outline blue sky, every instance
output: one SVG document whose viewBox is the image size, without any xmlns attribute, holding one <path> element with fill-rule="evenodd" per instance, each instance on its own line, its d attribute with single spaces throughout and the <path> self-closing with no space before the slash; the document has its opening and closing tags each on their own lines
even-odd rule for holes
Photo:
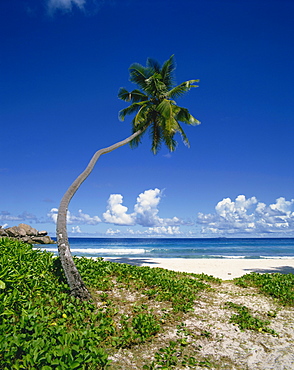
<svg viewBox="0 0 294 370">
<path fill-rule="evenodd" d="M 186 148 L 178 137 L 178 149 L 170 155 L 164 147 L 155 157 L 151 152 L 147 135 L 140 147 L 133 150 L 126 146 L 101 157 L 93 172 L 75 195 L 69 207 L 68 228 L 71 236 L 152 236 L 201 237 L 224 236 L 294 236 L 294 121 L 293 59 L 294 55 L 294 2 L 286 0 L 178 0 L 16 0 L 0 2 L 0 71 L 1 75 L 0 118 L 1 123 L 0 206 L 0 225 L 11 226 L 24 222 L 54 235 L 56 212 L 61 198 L 68 186 L 83 170 L 95 151 L 125 138 L 131 133 L 130 120 L 118 121 L 118 111 L 127 105 L 116 97 L 120 87 L 135 88 L 129 81 L 128 67 L 134 62 L 144 64 L 149 56 L 162 63 L 174 54 L 177 62 L 176 83 L 191 79 L 200 79 L 199 87 L 177 101 L 201 121 L 201 126 L 185 128 L 192 147 Z"/>
</svg>

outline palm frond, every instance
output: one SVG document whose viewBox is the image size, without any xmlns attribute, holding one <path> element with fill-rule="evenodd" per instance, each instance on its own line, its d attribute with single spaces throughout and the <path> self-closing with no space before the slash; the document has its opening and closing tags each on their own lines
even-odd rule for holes
<svg viewBox="0 0 294 370">
<path fill-rule="evenodd" d="M 195 82 L 199 82 L 199 80 L 190 80 L 184 82 L 168 91 L 167 96 L 171 98 L 177 98 L 183 95 L 187 92 L 193 87 L 198 87 L 198 85 L 195 85 Z"/>
<path fill-rule="evenodd" d="M 167 146 L 170 152 L 172 152 L 176 150 L 177 145 L 177 141 L 175 140 L 173 135 L 169 135 L 171 136 L 164 136 L 165 145 Z"/>
<path fill-rule="evenodd" d="M 139 90 L 137 89 L 134 90 L 130 92 L 131 96 L 131 101 L 134 102 L 139 102 L 148 100 L 148 96 Z"/>
<path fill-rule="evenodd" d="M 173 101 L 167 99 L 163 99 L 157 106 L 157 109 L 160 114 L 165 118 L 169 118 L 172 113 L 173 109 L 172 108 Z"/>
<path fill-rule="evenodd" d="M 140 86 L 143 90 L 144 91 L 146 83 L 146 79 L 150 77 L 150 70 L 147 68 L 138 63 L 135 63 L 131 65 L 129 69 L 130 73 L 130 81 Z"/>
<path fill-rule="evenodd" d="M 167 119 L 161 115 L 159 119 L 158 119 L 161 129 L 162 137 L 162 141 L 167 147 L 170 152 L 174 151 L 176 147 L 176 142 L 174 138 L 175 135 L 177 131 L 177 122 L 175 121 L 173 116 L 171 115 L 169 119 Z"/>
<path fill-rule="evenodd" d="M 178 122 L 178 126 L 177 130 L 180 134 L 182 138 L 183 143 L 188 147 L 190 147 L 190 144 L 188 138 L 180 124 Z"/>
<path fill-rule="evenodd" d="M 150 97 L 154 97 L 159 98 L 166 95 L 167 91 L 166 85 L 163 83 L 161 74 L 155 73 L 147 79 L 146 80 L 146 84 L 145 91 Z"/>
<path fill-rule="evenodd" d="M 129 144 L 132 149 L 136 148 L 141 143 L 142 139 L 142 138 L 146 132 L 146 130 L 144 131 L 142 131 L 142 133 L 134 138 L 135 139 L 131 140 Z M 131 133 L 134 133 L 138 131 L 133 128 L 133 132 Z"/>
<path fill-rule="evenodd" d="M 133 120 L 133 127 L 137 130 L 143 128 L 140 126 L 147 126 L 150 124 L 150 120 L 148 119 L 148 115 L 150 111 L 152 108 L 152 104 L 149 102 L 144 102 L 141 106 Z"/>
<path fill-rule="evenodd" d="M 175 149 L 177 144 L 175 138 L 174 140 L 175 133 L 176 135 L 176 130 L 172 129 L 172 131 L 168 125 L 166 119 L 165 121 L 163 126 L 162 124 L 162 140 L 170 152 L 173 152 Z M 174 123 L 173 124 L 174 126 Z"/>
<path fill-rule="evenodd" d="M 164 135 L 169 135 L 174 134 L 177 126 L 177 123 L 175 119 L 175 114 L 174 109 L 177 107 L 172 100 L 164 99 L 157 107 L 158 112 L 161 114 L 162 120 L 162 124 L 164 131 Z"/>
<path fill-rule="evenodd" d="M 119 111 L 119 119 L 122 121 L 124 121 L 126 115 L 129 115 L 138 112 L 142 105 L 146 103 L 143 101 L 144 102 L 139 102 L 133 103 L 129 106 Z"/>
<path fill-rule="evenodd" d="M 142 92 L 140 90 L 136 89 L 130 92 L 124 88 L 120 88 L 118 94 L 118 98 L 127 102 L 133 102 L 131 103 L 138 102 L 148 100 L 148 96 Z"/>
<path fill-rule="evenodd" d="M 189 125 L 200 125 L 198 124 L 202 123 L 189 113 L 188 109 L 182 107 L 176 106 L 176 112 L 175 119 L 178 121 L 185 123 Z"/>
<path fill-rule="evenodd" d="M 152 142 L 151 151 L 152 149 L 153 154 L 157 154 L 157 153 L 160 149 L 162 144 L 163 138 L 161 127 L 157 124 L 156 123 L 151 126 L 150 127 L 150 135 Z"/>
<path fill-rule="evenodd" d="M 167 87 L 167 89 L 171 89 L 174 83 L 174 73 L 173 73 L 176 68 L 174 57 L 174 55 L 173 55 L 166 61 L 165 61 L 161 69 L 161 73 L 163 81 Z"/>
<path fill-rule="evenodd" d="M 126 89 L 121 87 L 119 90 L 118 94 L 118 98 L 122 100 L 127 102 L 131 101 L 131 93 L 127 90 Z"/>
<path fill-rule="evenodd" d="M 154 73 L 160 73 L 161 71 L 161 67 L 159 63 L 155 60 L 151 58 L 148 58 L 147 61 L 146 66 L 151 70 L 149 71 L 153 74 Z"/>
</svg>

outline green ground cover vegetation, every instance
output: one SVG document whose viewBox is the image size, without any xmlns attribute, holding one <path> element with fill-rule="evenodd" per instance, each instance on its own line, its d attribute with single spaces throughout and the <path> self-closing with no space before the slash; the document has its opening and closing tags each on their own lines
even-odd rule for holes
<svg viewBox="0 0 294 370">
<path fill-rule="evenodd" d="M 267 273 L 262 274 L 256 273 L 251 273 L 243 276 L 239 278 L 235 279 L 236 284 L 242 287 L 258 287 L 259 291 L 274 298 L 282 304 L 288 306 L 294 306 L 294 274 Z"/>
<path fill-rule="evenodd" d="M 180 273 L 159 268 L 141 267 L 110 262 L 99 259 L 74 258 L 77 267 L 91 292 L 94 301 L 82 301 L 70 295 L 70 291 L 63 274 L 59 258 L 48 252 L 35 249 L 30 245 L 2 237 L 0 241 L 0 368 L 4 370 L 19 369 L 31 370 L 72 369 L 122 369 L 110 359 L 121 349 L 134 349 L 142 346 L 149 347 L 149 359 L 142 363 L 142 369 L 177 369 L 218 366 L 209 358 L 200 358 L 195 347 L 191 350 L 189 339 L 196 336 L 183 324 L 183 316 L 193 314 L 193 306 L 201 294 L 209 294 L 221 284 L 221 280 L 208 275 Z M 272 295 L 283 304 L 293 305 L 293 294 L 294 282 L 293 275 L 270 274 L 251 274 L 235 281 L 244 286 L 257 286 L 261 291 Z M 236 305 L 231 302 L 226 307 L 238 313 L 230 319 L 239 326 L 238 315 L 242 317 L 242 329 L 262 330 L 275 335 L 268 327 L 269 322 L 254 319 L 247 308 Z M 169 340 L 160 347 L 153 346 L 159 334 L 171 330 L 176 331 L 176 340 Z M 211 334 L 204 330 L 199 337 L 208 338 Z M 244 321 L 250 323 L 245 326 Z"/>
</svg>

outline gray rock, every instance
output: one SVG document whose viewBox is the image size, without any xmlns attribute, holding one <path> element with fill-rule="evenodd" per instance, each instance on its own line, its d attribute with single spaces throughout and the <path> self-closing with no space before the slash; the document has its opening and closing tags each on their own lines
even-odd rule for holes
<svg viewBox="0 0 294 370">
<path fill-rule="evenodd" d="M 51 237 L 47 235 L 45 236 L 33 236 L 32 239 L 33 243 L 44 244 L 51 244 L 55 242 L 50 238 Z"/>
<path fill-rule="evenodd" d="M 26 234 L 26 235 L 33 236 L 37 236 L 38 234 L 38 230 L 37 230 L 29 225 L 22 223 L 21 224 L 17 225 L 21 228 L 25 230 Z"/>
<path fill-rule="evenodd" d="M 1 227 L 0 232 L 0 237 L 7 237 L 8 235 L 5 230 L 6 229 L 2 229 Z"/>
<path fill-rule="evenodd" d="M 32 237 L 26 236 L 22 238 L 21 237 L 21 241 L 23 241 L 25 243 L 33 244 L 33 242 L 31 238 Z"/>
<path fill-rule="evenodd" d="M 47 235 L 47 231 L 38 231 L 38 236 L 46 236 Z"/>
<path fill-rule="evenodd" d="M 5 230 L 8 235 L 8 236 L 13 237 L 17 237 L 19 236 L 18 227 L 16 226 L 12 226 L 14 227 L 6 228 Z"/>
<path fill-rule="evenodd" d="M 35 244 L 51 244 L 56 243 L 47 235 L 47 231 L 39 231 L 29 225 L 21 223 L 17 226 L 15 226 L 4 229 L 1 226 L 0 231 L 0 237 L 9 237 L 22 241 L 26 243 Z"/>
</svg>

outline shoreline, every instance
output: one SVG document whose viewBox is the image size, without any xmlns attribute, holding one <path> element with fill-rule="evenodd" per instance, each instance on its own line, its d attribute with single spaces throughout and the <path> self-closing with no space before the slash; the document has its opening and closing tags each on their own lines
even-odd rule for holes
<svg viewBox="0 0 294 370">
<path fill-rule="evenodd" d="M 168 258 L 140 258 L 136 257 L 132 258 L 120 257 L 104 257 L 103 260 L 120 263 L 126 263 L 139 266 L 159 267 L 175 271 L 199 274 L 203 273 L 209 275 L 220 278 L 223 280 L 231 280 L 237 277 L 240 277 L 251 272 L 264 273 L 281 273 L 286 274 L 290 273 L 294 274 L 294 258 L 280 259 L 275 258 L 257 259 L 248 259 L 244 258 L 240 259 L 233 258 L 229 259 L 216 259 L 210 258 L 204 259 Z"/>
</svg>

